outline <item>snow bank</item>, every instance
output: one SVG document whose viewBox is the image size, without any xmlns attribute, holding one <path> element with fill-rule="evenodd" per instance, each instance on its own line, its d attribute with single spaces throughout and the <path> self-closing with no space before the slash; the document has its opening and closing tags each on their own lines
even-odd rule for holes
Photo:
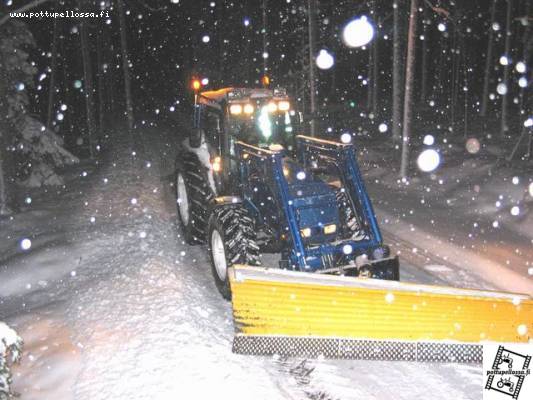
<svg viewBox="0 0 533 400">
<path fill-rule="evenodd" d="M 18 362 L 20 360 L 22 349 L 22 339 L 18 336 L 16 332 L 4 323 L 0 321 L 0 400 L 8 399 L 12 395 L 11 384 L 11 365 Z"/>
<path fill-rule="evenodd" d="M 23 126 L 21 131 L 22 135 L 21 141 L 18 147 L 22 153 L 29 156 L 31 160 L 31 165 L 29 175 L 22 183 L 28 187 L 39 187 L 43 185 L 59 185 L 63 184 L 63 180 L 56 172 L 56 168 L 66 165 L 71 165 L 79 162 L 78 158 L 62 147 L 63 145 L 63 140 L 37 120 L 29 116 L 25 116 Z"/>
</svg>

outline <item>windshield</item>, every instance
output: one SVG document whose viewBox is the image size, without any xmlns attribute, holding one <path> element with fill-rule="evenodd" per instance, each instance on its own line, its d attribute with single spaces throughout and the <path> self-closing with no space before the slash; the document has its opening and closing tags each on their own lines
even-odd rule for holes
<svg viewBox="0 0 533 400">
<path fill-rule="evenodd" d="M 294 143 L 295 128 L 297 117 L 295 111 L 291 110 L 279 111 L 281 110 L 273 110 L 272 103 L 266 102 L 257 102 L 257 105 L 250 114 L 230 114 L 229 123 L 230 131 L 237 141 L 239 140 L 249 144 L 261 147 L 267 147 L 272 144 L 279 144 L 288 150 L 292 150 Z"/>
</svg>

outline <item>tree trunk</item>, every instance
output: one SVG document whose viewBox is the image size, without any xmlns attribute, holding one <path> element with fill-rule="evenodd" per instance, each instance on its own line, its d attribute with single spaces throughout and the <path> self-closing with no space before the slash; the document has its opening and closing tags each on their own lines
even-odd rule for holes
<svg viewBox="0 0 533 400">
<path fill-rule="evenodd" d="M 316 98 L 315 66 L 315 40 L 316 34 L 315 30 L 316 16 L 316 0 L 308 0 L 308 31 L 309 41 L 308 45 L 309 49 L 309 76 L 310 98 L 310 113 L 311 117 L 310 124 L 310 132 L 311 136 L 316 136 L 316 119 L 317 115 Z"/>
<path fill-rule="evenodd" d="M 402 36 L 401 31 L 401 22 L 400 5 L 402 4 L 402 0 L 395 0 L 393 7 L 393 28 L 394 32 L 393 37 L 393 93 L 392 97 L 393 102 L 392 109 L 392 132 L 393 140 L 397 142 L 400 141 L 401 133 L 401 114 L 402 110 L 401 106 L 402 86 L 405 82 L 402 78 L 403 62 L 403 57 L 401 43 Z"/>
<path fill-rule="evenodd" d="M 127 31 L 123 2 L 123 0 L 117 0 L 117 5 L 119 17 L 119 21 L 121 44 L 121 55 L 123 67 L 123 73 L 126 102 L 126 113 L 129 132 L 131 136 L 133 132 L 134 121 L 132 100 L 131 91 L 131 86 L 129 68 L 129 59 L 127 43 Z"/>
<path fill-rule="evenodd" d="M 526 95 L 526 88 L 521 87 L 519 97 L 519 118 L 521 125 L 521 133 L 507 160 L 510 161 L 514 158 L 523 140 L 527 138 L 526 150 L 524 158 L 529 159 L 531 158 L 531 150 L 533 133 L 531 127 L 524 127 L 523 120 L 528 114 L 528 99 Z M 530 46 L 533 42 L 533 37 L 530 37 L 530 30 L 531 24 L 528 24 L 524 30 L 523 40 L 522 61 L 525 62 L 529 61 Z M 531 2 L 527 0 L 525 10 L 525 15 L 529 15 L 531 7 Z M 526 73 L 524 76 L 528 76 Z M 530 92 L 530 98 L 531 96 L 531 90 Z"/>
<path fill-rule="evenodd" d="M 464 138 L 466 139 L 468 135 L 469 121 L 469 76 L 468 69 L 470 64 L 469 51 L 468 45 L 467 38 L 463 38 L 461 42 L 462 46 L 461 50 L 462 54 L 463 80 L 463 87 L 467 89 L 462 91 L 464 98 L 464 107 L 463 130 Z"/>
<path fill-rule="evenodd" d="M 428 34 L 429 33 L 428 26 L 430 16 L 429 15 L 428 6 L 424 4 L 423 19 L 423 35 L 424 39 L 422 43 L 422 56 L 421 65 L 422 73 L 421 78 L 420 99 L 421 103 L 426 101 L 427 92 L 428 62 L 428 56 L 429 50 L 428 43 L 429 39 Z"/>
<path fill-rule="evenodd" d="M 368 51 L 368 64 L 367 69 L 368 73 L 367 82 L 367 102 L 366 109 L 370 112 L 372 109 L 372 97 L 373 93 L 372 88 L 374 79 L 373 72 L 374 68 L 373 67 L 373 48 L 369 48 Z"/>
<path fill-rule="evenodd" d="M 378 111 L 378 102 L 379 80 L 379 35 L 376 35 L 376 37 L 373 41 L 372 45 L 373 59 L 373 71 L 372 73 L 373 77 L 372 84 L 372 110 L 375 116 L 377 115 Z"/>
<path fill-rule="evenodd" d="M 531 37 L 531 23 L 528 23 L 526 27 L 524 28 L 524 32 L 522 42 L 523 46 L 522 51 L 522 62 L 527 63 L 529 59 L 530 48 L 530 44 L 533 44 L 533 37 Z M 525 101 L 524 103 L 526 87 L 521 87 L 519 93 L 520 116 L 525 116 L 527 107 L 525 107 Z M 531 1 L 526 1 L 525 15 L 529 15 L 531 8 Z M 523 75 L 527 77 L 527 74 Z"/>
<path fill-rule="evenodd" d="M 456 113 L 458 92 L 459 60 L 458 54 L 459 50 L 457 35 L 457 29 L 455 25 L 453 26 L 452 43 L 452 49 L 451 54 L 452 60 L 451 83 L 451 92 L 449 104 L 450 104 L 450 116 L 449 125 L 453 133 L 455 129 Z"/>
<path fill-rule="evenodd" d="M 510 88 L 509 81 L 509 62 L 504 67 L 504 74 L 502 83 L 506 86 L 507 90 L 506 93 L 502 95 L 501 112 L 501 120 L 500 135 L 503 136 L 507 133 L 508 129 L 507 122 L 508 100 Z M 511 57 L 511 40 L 512 28 L 511 24 L 512 4 L 512 0 L 507 0 L 506 22 L 505 43 L 505 55 L 510 61 Z"/>
<path fill-rule="evenodd" d="M 488 41 L 485 67 L 483 89 L 482 96 L 481 111 L 480 113 L 482 117 L 485 117 L 487 113 L 488 103 L 488 95 L 490 79 L 490 73 L 492 65 L 493 51 L 494 35 L 494 31 L 492 27 L 495 21 L 496 11 L 496 4 L 497 0 L 493 0 L 491 8 L 491 19 L 489 29 Z"/>
<path fill-rule="evenodd" d="M 409 22 L 407 50 L 406 71 L 405 83 L 404 104 L 403 128 L 402 137 L 402 145 L 401 168 L 400 174 L 402 178 L 407 177 L 408 173 L 410 137 L 411 136 L 412 114 L 413 87 L 414 83 L 415 61 L 416 43 L 415 45 L 418 5 L 418 0 L 411 0 L 411 6 Z"/>
<path fill-rule="evenodd" d="M 91 158 L 94 156 L 94 148 L 93 143 L 95 132 L 94 105 L 94 91 L 92 75 L 92 67 L 91 63 L 88 30 L 86 23 L 83 18 L 80 21 L 80 34 L 82 58 L 84 77 L 84 92 L 86 108 L 86 115 L 89 144 L 89 151 Z M 78 0 L 78 6 L 81 11 L 82 8 L 82 1 Z"/>
<path fill-rule="evenodd" d="M 104 70 L 103 66 L 104 62 L 103 51 L 103 38 L 104 32 L 102 29 L 98 32 L 97 43 L 97 63 L 98 85 L 98 110 L 99 122 L 99 138 L 101 142 L 103 135 L 104 126 L 105 106 L 105 99 L 104 95 L 105 91 L 104 80 Z"/>
<path fill-rule="evenodd" d="M 53 37 L 51 55 L 51 68 L 49 86 L 48 106 L 47 113 L 47 121 L 46 125 L 48 129 L 51 129 L 54 100 L 56 84 L 57 55 L 58 49 L 58 38 L 59 34 L 58 23 L 58 18 L 54 19 L 53 33 Z"/>
<path fill-rule="evenodd" d="M 262 0 L 262 22 L 263 28 L 262 37 L 263 53 L 262 58 L 263 56 L 263 74 L 268 76 L 268 59 L 263 55 L 268 54 L 268 21 L 267 14 L 268 4 L 268 0 Z"/>
<path fill-rule="evenodd" d="M 7 190 L 4 176 L 3 157 L 4 148 L 2 138 L 0 133 L 0 192 L 0 216 L 10 215 L 12 212 L 8 206 L 7 201 Z"/>
<path fill-rule="evenodd" d="M 106 59 L 109 60 L 109 63 L 106 74 L 106 95 L 107 99 L 108 111 L 110 115 L 114 115 L 116 107 L 115 104 L 115 79 L 118 78 L 117 75 L 114 58 L 115 52 L 115 48 L 113 38 L 113 36 L 110 31 L 109 36 L 106 36 L 105 44 L 104 48 L 106 52 Z"/>
</svg>

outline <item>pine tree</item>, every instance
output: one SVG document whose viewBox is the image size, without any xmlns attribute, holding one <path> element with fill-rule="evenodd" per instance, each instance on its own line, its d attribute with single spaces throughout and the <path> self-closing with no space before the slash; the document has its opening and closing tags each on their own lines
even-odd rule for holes
<svg viewBox="0 0 533 400">
<path fill-rule="evenodd" d="M 10 190 L 17 183 L 38 186 L 45 184 L 61 184 L 62 180 L 56 173 L 56 167 L 66 164 L 78 162 L 77 158 L 62 147 L 63 143 L 61 139 L 28 113 L 29 99 L 28 92 L 33 86 L 33 78 L 37 71 L 30 61 L 29 50 L 35 46 L 33 37 L 25 24 L 19 20 L 12 19 L 0 25 L 0 209 L 0 214 L 6 214 L 10 212 L 8 205 Z"/>
</svg>

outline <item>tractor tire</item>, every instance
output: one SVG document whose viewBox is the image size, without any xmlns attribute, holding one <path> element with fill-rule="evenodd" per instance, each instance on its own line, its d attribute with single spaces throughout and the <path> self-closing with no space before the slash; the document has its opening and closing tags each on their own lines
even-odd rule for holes
<svg viewBox="0 0 533 400">
<path fill-rule="evenodd" d="M 209 186 L 205 166 L 201 164 L 196 154 L 187 151 L 179 161 L 179 165 L 176 176 L 176 186 L 178 214 L 185 240 L 189 244 L 194 244 L 205 243 L 206 231 L 208 219 L 208 210 L 214 198 L 214 194 Z"/>
<path fill-rule="evenodd" d="M 339 233 L 342 239 L 350 239 L 359 237 L 361 233 L 361 229 L 358 222 L 357 218 L 350 204 L 350 201 L 348 195 L 344 190 L 341 189 L 336 191 L 336 197 L 339 210 L 340 226 Z"/>
<path fill-rule="evenodd" d="M 259 247 L 256 241 L 256 235 L 255 224 L 246 209 L 242 206 L 231 205 L 219 207 L 214 209 L 209 219 L 207 240 L 208 244 L 213 276 L 218 290 L 224 299 L 231 300 L 231 293 L 228 276 L 228 268 L 233 265 L 237 264 L 260 265 L 260 252 Z"/>
</svg>

